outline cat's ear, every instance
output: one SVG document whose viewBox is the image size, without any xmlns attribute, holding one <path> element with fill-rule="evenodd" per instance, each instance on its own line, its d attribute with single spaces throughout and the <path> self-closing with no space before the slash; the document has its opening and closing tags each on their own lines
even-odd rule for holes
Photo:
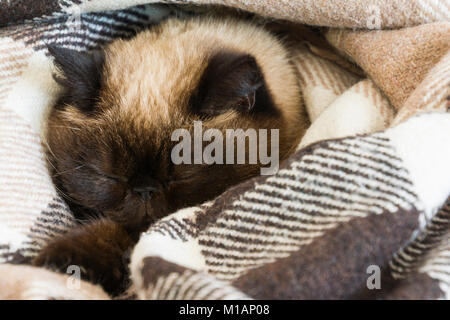
<svg viewBox="0 0 450 320">
<path fill-rule="evenodd" d="M 52 46 L 48 46 L 49 53 L 54 57 L 54 63 L 58 71 L 54 76 L 55 80 L 64 87 L 64 92 L 61 105 L 73 105 L 85 112 L 92 112 L 101 87 L 103 64 L 104 66 L 104 53 L 98 50 L 89 52 L 80 52 L 60 47 Z"/>
<path fill-rule="evenodd" d="M 271 99 L 261 70 L 257 62 L 254 57 L 248 54 L 235 53 L 226 51 L 217 53 L 210 59 L 206 68 L 201 78 L 193 102 L 194 113 L 209 116 L 215 116 L 232 109 L 242 112 L 261 112 L 270 111 L 272 107 Z"/>
</svg>

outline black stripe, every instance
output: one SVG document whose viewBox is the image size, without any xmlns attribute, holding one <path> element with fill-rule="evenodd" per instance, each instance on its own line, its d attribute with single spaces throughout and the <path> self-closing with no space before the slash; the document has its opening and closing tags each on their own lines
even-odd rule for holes
<svg viewBox="0 0 450 320">
<path fill-rule="evenodd" d="M 337 182 L 344 182 L 353 185 L 359 189 L 357 190 L 375 190 L 381 193 L 385 194 L 390 195 L 407 203 L 411 202 L 398 194 L 388 190 L 381 189 L 382 185 L 372 186 L 368 184 L 363 182 L 359 183 L 331 173 L 330 170 L 323 172 L 317 170 L 313 168 L 300 168 L 301 172 L 305 172 L 314 175 L 323 176 L 329 178 Z M 342 191 L 351 194 L 358 193 L 351 190 L 348 190 L 343 187 L 335 185 L 331 185 L 324 183 L 314 182 L 315 185 L 322 185 L 331 187 Z M 382 198 L 371 195 L 359 194 L 368 198 L 377 199 L 381 199 L 391 203 L 393 201 L 383 197 Z M 293 178 L 287 174 L 280 173 L 278 176 L 288 178 L 294 181 L 303 181 L 291 179 Z M 366 188 L 360 188 L 364 186 Z M 354 175 L 357 177 L 359 175 Z"/>
<path fill-rule="evenodd" d="M 200 244 L 210 248 L 211 249 L 220 248 L 229 251 L 235 251 L 239 252 L 243 254 L 250 253 L 290 253 L 294 250 L 285 250 L 280 248 L 274 249 L 262 248 L 262 249 L 247 247 L 249 248 L 243 248 L 239 246 L 230 245 L 226 245 L 223 243 L 216 242 L 214 239 L 204 239 L 200 238 L 199 241 Z M 206 253 L 211 253 L 207 248 L 201 251 L 205 254 L 206 257 L 210 255 Z M 250 259 L 254 259 L 253 257 Z"/>
<path fill-rule="evenodd" d="M 343 223 L 342 221 L 337 221 L 325 222 L 315 221 L 298 217 L 293 215 L 289 216 L 281 213 L 265 211 L 264 209 L 253 208 L 249 208 L 239 205 L 233 205 L 233 209 L 237 209 L 257 216 L 266 217 L 276 217 L 280 219 L 285 221 L 294 222 L 306 225 L 317 226 L 322 226 L 325 228 L 330 228 L 329 224 L 330 225 L 334 224 Z M 294 209 L 294 211 L 289 212 L 301 212 L 297 209 Z M 307 215 L 313 218 L 314 218 L 314 215 Z M 278 208 L 272 208 L 276 210 Z"/>
<path fill-rule="evenodd" d="M 257 234 L 263 236 L 269 237 L 274 236 L 278 236 L 283 237 L 297 241 L 303 241 L 311 239 L 312 241 L 313 237 L 297 236 L 293 234 L 286 234 L 285 232 L 280 234 L 275 233 L 265 230 L 259 230 L 261 229 L 256 230 L 242 226 L 230 226 L 225 223 L 221 222 L 216 222 L 215 227 L 217 227 L 229 230 L 235 230 L 244 233 L 253 234 Z"/>
<path fill-rule="evenodd" d="M 190 292 L 191 288 L 196 284 L 195 280 L 194 282 L 190 282 L 192 283 L 184 290 L 184 295 L 180 298 L 186 300 L 186 294 Z M 188 275 L 187 276 L 186 282 L 195 275 L 194 274 L 194 273 L 190 272 L 192 271 L 187 271 L 192 274 L 187 274 L 186 270 L 184 274 L 184 275 Z"/>
<path fill-rule="evenodd" d="M 338 220 L 347 219 L 354 217 L 352 215 L 348 215 L 330 214 L 319 210 L 327 210 L 327 208 L 323 206 L 317 209 L 310 209 L 305 207 L 297 208 L 290 205 L 281 204 L 273 202 L 268 202 L 265 200 L 250 198 L 245 197 L 244 200 L 250 203 L 266 205 L 275 209 L 282 209 L 282 205 L 292 213 L 296 213 L 299 212 L 306 215 L 313 217 L 330 218 L 334 218 L 336 219 L 335 223 L 343 222 Z M 255 210 L 252 208 L 248 208 L 241 205 L 233 205 L 233 208 L 237 207 L 244 211 L 248 212 L 252 212 Z M 302 201 L 292 201 L 301 204 L 306 203 Z M 341 210 L 339 211 L 349 210 L 350 208 L 348 207 Z M 272 212 L 267 211 L 267 215 L 271 215 Z M 353 210 L 360 213 L 361 213 L 361 210 Z M 370 210 L 371 206 L 367 206 Z M 288 199 L 291 201 L 294 199 Z M 257 210 L 260 212 L 262 210 Z"/>
<path fill-rule="evenodd" d="M 417 195 L 410 190 L 405 188 L 401 185 L 394 185 L 383 179 L 376 177 L 372 175 L 365 174 L 364 172 L 360 171 L 355 172 L 341 166 L 333 164 L 318 162 L 315 160 L 306 159 L 302 159 L 303 162 L 307 164 L 315 164 L 329 171 L 330 169 L 346 173 L 348 175 L 352 175 L 356 177 L 361 177 L 367 180 L 374 180 L 383 184 L 391 187 L 395 189 L 399 189 L 411 195 L 412 197 L 417 198 Z M 338 159 L 338 162 L 349 164 L 349 163 Z M 295 168 L 297 170 L 303 170 L 299 169 Z M 373 169 L 371 170 L 378 171 Z"/>
<path fill-rule="evenodd" d="M 248 217 L 245 217 L 237 214 L 231 213 L 227 213 L 227 215 L 222 217 L 222 218 L 230 220 L 240 221 L 261 225 L 262 221 L 264 224 L 264 226 L 275 227 L 275 228 L 288 230 L 294 232 L 323 232 L 328 229 L 322 230 L 314 230 L 308 229 L 304 227 L 298 226 L 293 226 L 283 225 L 275 222 L 269 221 L 263 221 Z"/>
<path fill-rule="evenodd" d="M 215 239 L 224 239 L 234 241 L 237 243 L 243 243 L 247 245 L 262 245 L 285 246 L 298 246 L 298 243 L 283 244 L 279 242 L 275 241 L 271 241 L 260 239 L 251 238 L 247 238 L 243 236 L 239 236 L 227 234 L 221 234 L 213 231 L 209 231 L 207 230 L 204 234 L 204 236 L 209 236 L 214 238 Z"/>
<path fill-rule="evenodd" d="M 354 156 L 358 158 L 363 158 L 371 161 L 375 163 L 380 163 L 384 164 L 389 167 L 389 168 L 394 169 L 397 171 L 406 171 L 403 167 L 399 166 L 396 165 L 392 163 L 377 157 L 376 158 L 377 154 L 381 154 L 392 159 L 393 160 L 398 163 L 399 161 L 391 156 L 381 152 L 375 149 L 373 150 L 366 149 L 362 149 L 360 154 L 354 153 L 353 151 L 346 149 L 347 150 L 342 150 L 338 148 L 337 148 L 333 145 L 331 144 L 327 147 L 330 149 L 339 152 L 344 152 Z M 354 145 L 352 145 L 343 141 L 342 144 L 346 145 L 346 146 L 360 149 L 364 148 L 362 146 Z M 370 152 L 371 155 L 368 155 L 367 152 Z"/>
<path fill-rule="evenodd" d="M 385 175 L 395 179 L 403 182 L 407 184 L 412 185 L 412 182 L 405 178 L 384 170 L 380 168 L 373 167 L 366 164 L 361 163 L 353 161 L 354 162 L 349 162 L 348 160 L 336 155 L 337 154 L 330 153 L 332 154 L 322 155 L 318 155 L 316 156 L 320 156 L 325 160 L 328 158 L 330 158 L 337 161 L 346 164 L 352 163 L 350 164 L 356 165 L 360 168 L 364 169 L 365 168 L 369 168 L 377 172 L 379 172 Z M 388 184 L 394 187 L 397 187 L 397 185 L 393 185 L 385 181 L 384 183 Z M 354 174 L 356 172 L 354 171 L 349 171 L 348 169 L 346 170 Z M 358 170 L 357 173 L 363 175 L 363 173 Z M 303 159 L 301 160 L 306 162 L 307 164 L 307 159 Z M 328 167 L 333 168 L 333 164 Z M 326 149 L 321 149 L 322 151 L 326 151 Z M 341 153 L 345 153 L 342 150 Z"/>
<path fill-rule="evenodd" d="M 348 210 L 348 207 L 346 206 L 339 207 L 339 206 L 327 203 L 322 202 L 318 200 L 306 199 L 301 198 L 301 193 L 296 193 L 298 194 L 294 196 L 294 198 L 287 196 L 286 196 L 279 192 L 275 191 L 270 191 L 262 189 L 258 189 L 254 192 L 259 193 L 268 196 L 279 198 L 283 200 L 288 200 L 290 201 L 295 200 L 302 204 L 310 204 L 315 205 L 321 208 L 326 209 L 344 210 Z M 254 201 L 257 199 L 253 199 L 250 201 Z"/>
<path fill-rule="evenodd" d="M 290 185 L 289 189 L 297 192 L 306 194 L 318 197 L 318 198 L 325 199 L 329 198 L 343 202 L 350 205 L 353 204 L 359 204 L 365 207 L 369 207 L 369 211 L 371 206 L 374 206 L 378 208 L 380 207 L 377 204 L 361 202 L 362 201 L 357 201 L 353 199 L 344 198 L 336 195 L 337 194 L 322 191 L 310 190 L 311 189 L 306 190 L 303 188 Z M 282 184 L 275 181 L 270 181 L 270 182 L 266 184 L 270 186 L 275 186 L 283 188 L 286 188 L 287 186 Z M 382 209 L 384 208 L 379 208 Z"/>
<path fill-rule="evenodd" d="M 219 267 L 223 266 L 229 268 L 239 268 L 241 267 L 249 269 L 263 265 L 264 263 L 259 262 L 261 263 L 253 262 L 248 264 L 244 264 L 239 262 L 219 261 L 213 262 L 215 261 L 208 261 L 208 265 L 210 266 Z"/>
</svg>

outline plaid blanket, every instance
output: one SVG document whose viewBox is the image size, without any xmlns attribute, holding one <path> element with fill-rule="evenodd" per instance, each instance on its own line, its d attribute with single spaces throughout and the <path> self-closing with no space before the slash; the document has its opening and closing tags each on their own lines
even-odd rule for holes
<svg viewBox="0 0 450 320">
<path fill-rule="evenodd" d="M 334 50 L 325 50 L 311 42 L 299 41 L 292 54 L 311 124 L 298 149 L 281 167 L 276 175 L 257 177 L 232 188 L 214 200 L 196 207 L 183 209 L 159 221 L 143 234 L 132 253 L 130 267 L 133 286 L 128 295 L 143 299 L 450 299 L 450 68 L 450 2 L 435 0 L 314 1 L 310 0 L 277 1 L 209 0 L 162 1 L 130 0 L 32 0 L 26 1 L 10 0 L 0 2 L 0 287 L 0 298 L 27 299 L 109 299 L 99 286 L 80 281 L 76 268 L 65 275 L 27 265 L 48 241 L 72 228 L 75 222 L 68 208 L 56 191 L 47 170 L 41 139 L 45 132 L 45 119 L 58 94 L 58 88 L 52 77 L 52 62 L 47 53 L 47 44 L 53 44 L 79 50 L 90 50 L 120 37 L 131 37 L 138 31 L 167 17 L 200 14 L 212 10 L 219 12 L 224 8 L 209 6 L 215 4 L 242 9 L 268 20 L 281 19 L 317 27 Z"/>
</svg>

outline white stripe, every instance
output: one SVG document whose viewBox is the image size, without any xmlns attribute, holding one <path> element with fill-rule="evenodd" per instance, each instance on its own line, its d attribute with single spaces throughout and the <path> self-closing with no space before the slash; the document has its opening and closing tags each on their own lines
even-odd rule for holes
<svg viewBox="0 0 450 320">
<path fill-rule="evenodd" d="M 344 152 L 331 150 L 321 149 L 316 149 L 312 155 L 307 155 L 307 157 L 322 156 L 328 161 L 327 157 L 336 156 L 343 159 L 348 161 L 350 163 L 358 166 L 359 169 L 362 165 L 367 166 L 367 168 L 379 173 L 379 169 L 380 170 L 387 172 L 395 177 L 388 179 L 395 179 L 397 182 L 393 185 L 397 184 L 401 184 L 405 185 L 405 183 L 397 178 L 397 177 L 408 180 L 409 178 L 405 170 L 404 172 L 395 170 L 392 169 L 382 163 L 373 161 L 349 154 Z M 406 189 L 410 188 L 410 184 L 406 184 Z M 343 161 L 341 160 L 335 160 L 338 161 Z"/>
<path fill-rule="evenodd" d="M 192 283 L 197 282 L 198 274 L 194 274 L 193 276 L 191 271 L 187 271 L 185 272 L 184 272 L 183 276 L 185 279 L 185 281 L 183 281 L 177 296 L 180 299 L 185 296 L 186 292 L 186 291 Z"/>
<path fill-rule="evenodd" d="M 177 279 L 179 274 L 175 272 L 171 273 L 165 277 L 164 281 L 164 285 L 161 289 L 159 293 L 160 298 L 161 298 L 167 295 L 170 290 L 173 289 L 173 285 L 176 280 Z"/>
<path fill-rule="evenodd" d="M 384 201 L 372 198 L 368 199 L 360 195 L 352 193 L 347 193 L 336 190 L 332 187 L 315 185 L 313 186 L 307 186 L 293 180 L 280 178 L 275 178 L 270 182 L 277 182 L 283 185 L 299 188 L 302 192 L 306 192 L 310 191 L 324 193 L 329 194 L 325 196 L 318 196 L 318 198 L 327 197 L 332 194 L 334 197 L 350 201 L 356 201 L 369 204 L 376 204 L 380 207 L 390 212 L 395 212 L 399 209 L 391 203 Z M 271 178 L 267 179 L 270 180 Z"/>
<path fill-rule="evenodd" d="M 441 82 L 440 84 L 433 88 L 428 89 L 426 94 L 423 96 L 422 100 L 424 105 L 428 105 L 431 103 L 435 103 L 437 98 L 445 99 L 448 94 L 448 90 L 449 82 L 442 79 L 445 77 L 449 78 L 450 76 L 450 70 L 448 70 L 448 73 L 441 78 L 436 80 L 436 82 Z M 436 97 L 433 96 L 437 93 L 437 92 L 443 90 L 439 93 L 441 94 Z M 432 97 L 436 98 L 434 100 L 430 100 L 431 96 Z"/>
<path fill-rule="evenodd" d="M 18 79 L 20 75 L 19 69 L 17 68 L 9 70 L 0 70 L 0 75 L 3 77 L 7 77 L 8 80 L 14 79 Z"/>
<path fill-rule="evenodd" d="M 311 231 L 307 232 L 301 231 L 291 231 L 286 229 L 282 229 L 275 227 L 246 222 L 238 219 L 234 220 L 230 219 L 226 216 L 218 219 L 216 223 L 222 223 L 230 227 L 228 228 L 243 227 L 249 229 L 255 232 L 265 232 L 270 233 L 275 236 L 285 237 L 292 236 L 308 239 L 309 238 L 314 238 L 323 235 L 323 232 L 315 232 Z"/>
<path fill-rule="evenodd" d="M 439 2 L 440 0 L 427 0 L 427 2 L 419 1 L 417 1 L 417 3 L 423 10 L 428 12 L 432 14 L 433 17 L 439 20 L 448 21 L 450 16 L 450 14 L 446 7 Z M 434 6 L 438 8 L 438 10 L 433 9 L 428 3 L 432 3 Z"/>
<path fill-rule="evenodd" d="M 208 240 L 214 242 L 214 246 L 221 244 L 227 247 L 226 250 L 229 251 L 239 250 L 240 251 L 247 252 L 250 250 L 257 249 L 263 252 L 267 250 L 276 250 L 293 251 L 298 250 L 300 244 L 296 243 L 291 243 L 269 244 L 243 243 L 228 239 L 224 238 L 213 237 L 208 235 L 204 236 L 209 236 Z M 299 242 L 301 244 L 307 244 L 307 239 L 303 243 Z"/>
<path fill-rule="evenodd" d="M 175 295 L 176 292 L 178 288 L 182 289 L 181 288 L 186 279 L 185 273 L 181 274 L 178 274 L 178 275 L 173 283 L 171 288 L 167 294 L 166 298 L 164 299 L 169 300 L 179 299 L 179 296 Z"/>
<path fill-rule="evenodd" d="M 272 258 L 281 258 L 285 257 L 289 255 L 291 251 L 285 252 L 268 252 L 264 251 L 258 252 L 250 252 L 236 251 L 232 249 L 217 248 L 217 247 L 212 248 L 203 246 L 203 250 L 210 253 L 220 255 L 231 255 L 241 259 L 234 259 L 233 257 L 229 257 L 223 258 L 227 260 L 238 261 L 245 261 L 249 259 L 253 259 L 252 263 L 253 262 L 260 261 L 272 261 Z M 212 256 L 205 256 L 206 261 L 213 261 L 218 258 Z M 217 262 L 224 261 L 221 257 Z M 292 251 L 299 250 L 296 249 Z"/>
<path fill-rule="evenodd" d="M 282 207 L 273 206 L 271 203 L 263 204 L 250 201 L 247 201 L 248 198 L 246 193 L 243 200 L 238 200 L 233 203 L 233 205 L 240 205 L 251 209 L 253 208 L 277 214 L 281 214 L 285 216 L 308 221 L 315 222 L 326 223 L 347 222 L 351 218 L 344 216 L 340 216 L 336 215 L 331 217 L 323 217 L 314 213 L 314 211 L 311 212 L 314 214 L 305 214 L 302 205 L 292 201 L 286 200 L 282 200 Z M 261 213 L 255 212 L 256 215 Z"/>
<path fill-rule="evenodd" d="M 249 259 L 239 259 L 239 260 L 231 258 L 218 258 L 210 256 L 205 260 L 212 265 L 207 267 L 212 270 L 223 271 L 232 271 L 241 272 L 246 270 L 250 268 L 255 268 L 268 263 L 271 263 L 277 259 L 270 254 L 267 254 L 263 257 L 249 257 Z M 231 267 L 226 265 L 227 263 L 232 264 L 239 264 L 244 265 L 239 267 L 235 266 Z M 285 253 L 282 257 L 288 256 L 290 253 Z M 211 264 L 216 263 L 215 266 Z"/>
<path fill-rule="evenodd" d="M 344 152 L 350 151 L 359 155 L 369 157 L 374 160 L 369 160 L 377 163 L 377 159 L 383 161 L 390 163 L 394 166 L 398 167 L 400 169 L 393 169 L 400 171 L 405 170 L 402 166 L 400 159 L 386 155 L 391 153 L 393 151 L 390 149 L 377 147 L 362 140 L 357 140 L 356 142 L 352 140 L 345 140 L 340 143 L 332 144 L 329 146 Z"/>
<path fill-rule="evenodd" d="M 174 230 L 178 231 L 179 234 L 180 233 L 182 237 L 188 238 L 192 238 L 176 223 L 172 220 L 169 220 L 168 225 L 169 223 L 169 227 L 173 228 Z M 176 236 L 179 237 L 177 233 L 175 233 Z"/>
<path fill-rule="evenodd" d="M 217 280 L 213 279 L 215 278 L 210 277 L 209 281 L 209 285 L 198 291 L 196 295 L 196 299 L 199 300 L 204 300 L 207 295 L 209 295 L 209 293 L 215 289 L 220 289 L 222 286 L 217 283 Z"/>
<path fill-rule="evenodd" d="M 255 240 L 265 242 L 277 242 L 281 246 L 297 246 L 305 242 L 305 240 L 301 240 L 287 239 L 285 237 L 271 236 L 266 235 L 262 236 L 255 234 L 246 233 L 231 229 L 227 229 L 213 226 L 206 229 L 204 233 L 213 233 L 219 234 L 226 237 L 236 237 L 243 238 L 250 241 Z M 214 240 L 218 239 L 215 235 Z M 251 246 L 254 244 L 247 244 Z M 211 236 L 210 234 L 207 236 Z"/>
<path fill-rule="evenodd" d="M 9 68 L 13 68 L 16 70 L 20 69 L 18 68 L 23 68 L 25 67 L 27 63 L 26 62 L 29 58 L 29 56 L 24 56 L 26 57 L 18 58 L 13 59 L 15 60 L 9 58 L 7 61 L 3 61 L 0 65 L 0 71 L 4 71 Z"/>
<path fill-rule="evenodd" d="M 411 202 L 415 203 L 417 199 L 412 197 L 410 194 L 398 188 L 393 187 L 386 183 L 381 183 L 377 181 L 372 180 L 357 174 L 352 174 L 344 173 L 343 171 L 334 169 L 326 168 L 315 163 L 307 164 L 303 162 L 297 162 L 292 165 L 293 168 L 301 170 L 308 169 L 313 169 L 319 172 L 323 172 L 325 174 L 335 175 L 345 180 L 352 182 L 357 185 L 365 184 L 382 190 L 379 192 L 375 189 L 365 189 L 363 190 L 373 192 L 376 194 L 382 194 L 387 197 L 385 191 L 396 193 L 402 195 L 403 199 L 399 198 L 403 203 L 405 199 L 410 201 L 410 202 L 406 202 L 406 206 L 409 206 Z M 285 171 L 284 170 L 279 173 L 280 175 L 285 172 L 297 178 L 301 178 L 304 173 L 289 170 Z"/>
<path fill-rule="evenodd" d="M 392 186 L 399 186 L 407 190 L 414 194 L 414 191 L 411 191 L 412 185 L 396 178 L 392 178 L 385 175 L 374 168 L 362 166 L 362 163 L 354 162 L 350 160 L 351 159 L 346 159 L 345 154 L 342 153 L 338 156 L 344 160 L 337 159 L 333 159 L 329 158 L 330 155 L 325 152 L 315 151 L 316 155 L 308 155 L 303 158 L 306 159 L 323 164 L 328 165 L 332 165 L 355 172 L 354 174 L 356 175 L 360 172 L 368 176 L 372 176 L 379 179 L 381 181 L 385 181 L 385 184 L 389 184 Z M 417 199 L 414 198 L 414 201 L 417 202 Z M 357 159 L 361 160 L 361 158 L 357 158 Z M 349 160 L 349 162 L 344 161 Z M 353 159 L 356 159 L 354 156 Z"/>
<path fill-rule="evenodd" d="M 317 212 L 331 216 L 335 216 L 335 220 L 348 221 L 347 217 L 365 217 L 368 215 L 364 212 L 349 210 L 344 207 L 339 209 L 329 208 L 318 206 L 311 204 L 301 203 L 298 199 L 294 200 L 288 200 L 284 199 L 274 196 L 270 196 L 266 195 L 256 192 L 246 192 L 243 197 L 249 200 L 255 200 L 264 201 L 272 203 L 276 203 L 300 210 L 304 212 L 310 213 L 314 218 L 317 214 Z M 367 209 L 365 207 L 365 212 Z"/>
<path fill-rule="evenodd" d="M 19 158 L 28 149 L 28 156 L 34 159 L 43 159 L 42 151 L 43 151 L 39 144 L 39 140 L 30 132 L 21 132 L 9 130 L 9 128 L 5 128 L 1 131 L 9 136 L 2 139 L 2 150 L 7 150 L 11 152 L 7 153 L 4 153 L 0 156 L 3 158 L 9 158 L 15 155 L 14 152 L 17 150 Z"/>
<path fill-rule="evenodd" d="M 150 300 L 157 300 L 159 297 L 160 296 L 159 293 L 163 284 L 165 280 L 164 278 L 160 277 L 157 280 L 156 284 L 153 286 L 149 286 L 149 288 L 147 288 L 151 290 Z"/>
<path fill-rule="evenodd" d="M 346 183 L 348 182 L 339 183 L 340 181 L 320 175 L 312 175 L 308 173 L 291 170 L 290 174 L 297 178 L 308 178 L 309 181 L 305 182 L 305 186 L 309 182 L 314 183 L 319 182 L 327 185 L 331 187 L 336 186 L 345 189 L 351 197 L 356 197 L 362 201 L 360 202 L 373 202 L 380 201 L 374 197 L 380 197 L 387 198 L 391 202 L 401 207 L 410 207 L 410 203 L 400 197 L 395 195 L 401 193 L 407 198 L 415 199 L 405 192 L 401 192 L 401 190 L 390 188 L 394 194 L 388 194 L 384 192 L 384 190 L 379 191 L 375 189 L 370 189 L 364 187 L 360 184 L 370 180 L 365 180 L 354 181 L 357 185 Z M 381 189 L 381 184 L 372 183 L 370 183 L 379 189 Z M 324 174 L 332 172 L 321 169 Z M 283 175 L 284 171 L 280 172 L 279 176 Z M 355 192 L 362 194 L 363 195 L 356 195 Z M 342 178 L 352 181 L 352 179 L 347 179 L 347 177 Z M 353 175 L 348 175 L 346 176 L 351 177 Z M 355 177 L 360 178 L 356 174 Z"/>
<path fill-rule="evenodd" d="M 192 286 L 190 291 L 186 293 L 186 295 L 185 299 L 187 300 L 191 300 L 195 298 L 194 294 L 195 294 L 196 289 L 197 289 L 203 285 L 208 283 L 207 282 L 204 278 L 199 276 L 194 283 L 194 285 Z"/>
<path fill-rule="evenodd" d="M 309 195 L 305 193 L 295 192 L 288 189 L 281 188 L 277 186 L 272 186 L 266 184 L 262 185 L 256 185 L 256 191 L 262 190 L 271 193 L 278 193 L 286 197 L 297 199 L 300 201 L 316 201 L 325 205 L 332 205 L 339 208 L 344 211 L 348 209 L 351 214 L 356 216 L 360 215 L 364 217 L 367 215 L 363 213 L 367 211 L 372 211 L 380 214 L 383 212 L 383 208 L 379 208 L 379 207 L 373 204 L 370 205 L 353 203 L 350 206 L 340 201 L 332 199 L 328 197 L 323 197 L 319 198 L 316 196 Z"/>
<path fill-rule="evenodd" d="M 234 209 L 235 214 L 238 214 L 244 217 L 252 218 L 257 221 L 264 222 L 270 222 L 289 227 L 293 228 L 297 227 L 298 228 L 317 231 L 326 230 L 334 227 L 338 225 L 338 223 L 332 223 L 316 225 L 314 224 L 308 224 L 304 222 L 296 220 L 287 221 L 282 217 L 278 217 L 273 215 L 269 215 L 259 214 L 251 211 L 254 207 L 251 203 L 245 203 L 240 200 L 240 204 L 245 208 L 251 210 L 249 211 L 243 211 L 240 209 Z M 271 212 L 278 212 L 277 210 L 273 210 L 269 208 L 264 208 L 264 210 Z"/>
</svg>

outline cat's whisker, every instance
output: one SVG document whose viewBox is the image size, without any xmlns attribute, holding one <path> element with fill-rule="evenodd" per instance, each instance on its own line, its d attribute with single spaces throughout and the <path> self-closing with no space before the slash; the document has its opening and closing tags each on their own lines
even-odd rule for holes
<svg viewBox="0 0 450 320">
<path fill-rule="evenodd" d="M 81 131 L 81 128 L 71 127 L 72 126 L 57 125 L 53 125 L 50 127 L 57 128 L 65 128 L 77 131 Z"/>
<path fill-rule="evenodd" d="M 52 176 L 55 177 L 60 176 L 60 175 L 75 171 L 80 169 L 86 166 L 84 165 L 86 164 L 81 164 L 83 165 L 80 165 L 74 168 L 59 172 L 56 173 Z"/>
<path fill-rule="evenodd" d="M 45 140 L 41 142 L 45 145 L 45 146 L 47 150 L 52 156 L 53 157 L 57 160 L 58 160 L 58 159 L 50 146 L 50 144 Z M 47 159 L 48 160 L 49 160 L 48 157 L 47 153 L 44 153 Z M 50 162 L 51 164 L 51 161 L 47 161 Z M 52 165 L 54 168 L 53 164 Z"/>
<path fill-rule="evenodd" d="M 45 159 L 48 164 L 50 164 L 50 165 L 55 171 L 57 170 L 55 166 L 52 161 L 51 162 L 48 156 L 49 155 L 45 155 L 45 158 L 47 159 Z"/>
<path fill-rule="evenodd" d="M 56 184 L 54 184 L 55 188 L 60 195 L 65 199 L 73 203 L 81 206 L 82 204 L 78 201 L 74 199 L 74 198 L 70 196 L 59 188 Z"/>
</svg>

